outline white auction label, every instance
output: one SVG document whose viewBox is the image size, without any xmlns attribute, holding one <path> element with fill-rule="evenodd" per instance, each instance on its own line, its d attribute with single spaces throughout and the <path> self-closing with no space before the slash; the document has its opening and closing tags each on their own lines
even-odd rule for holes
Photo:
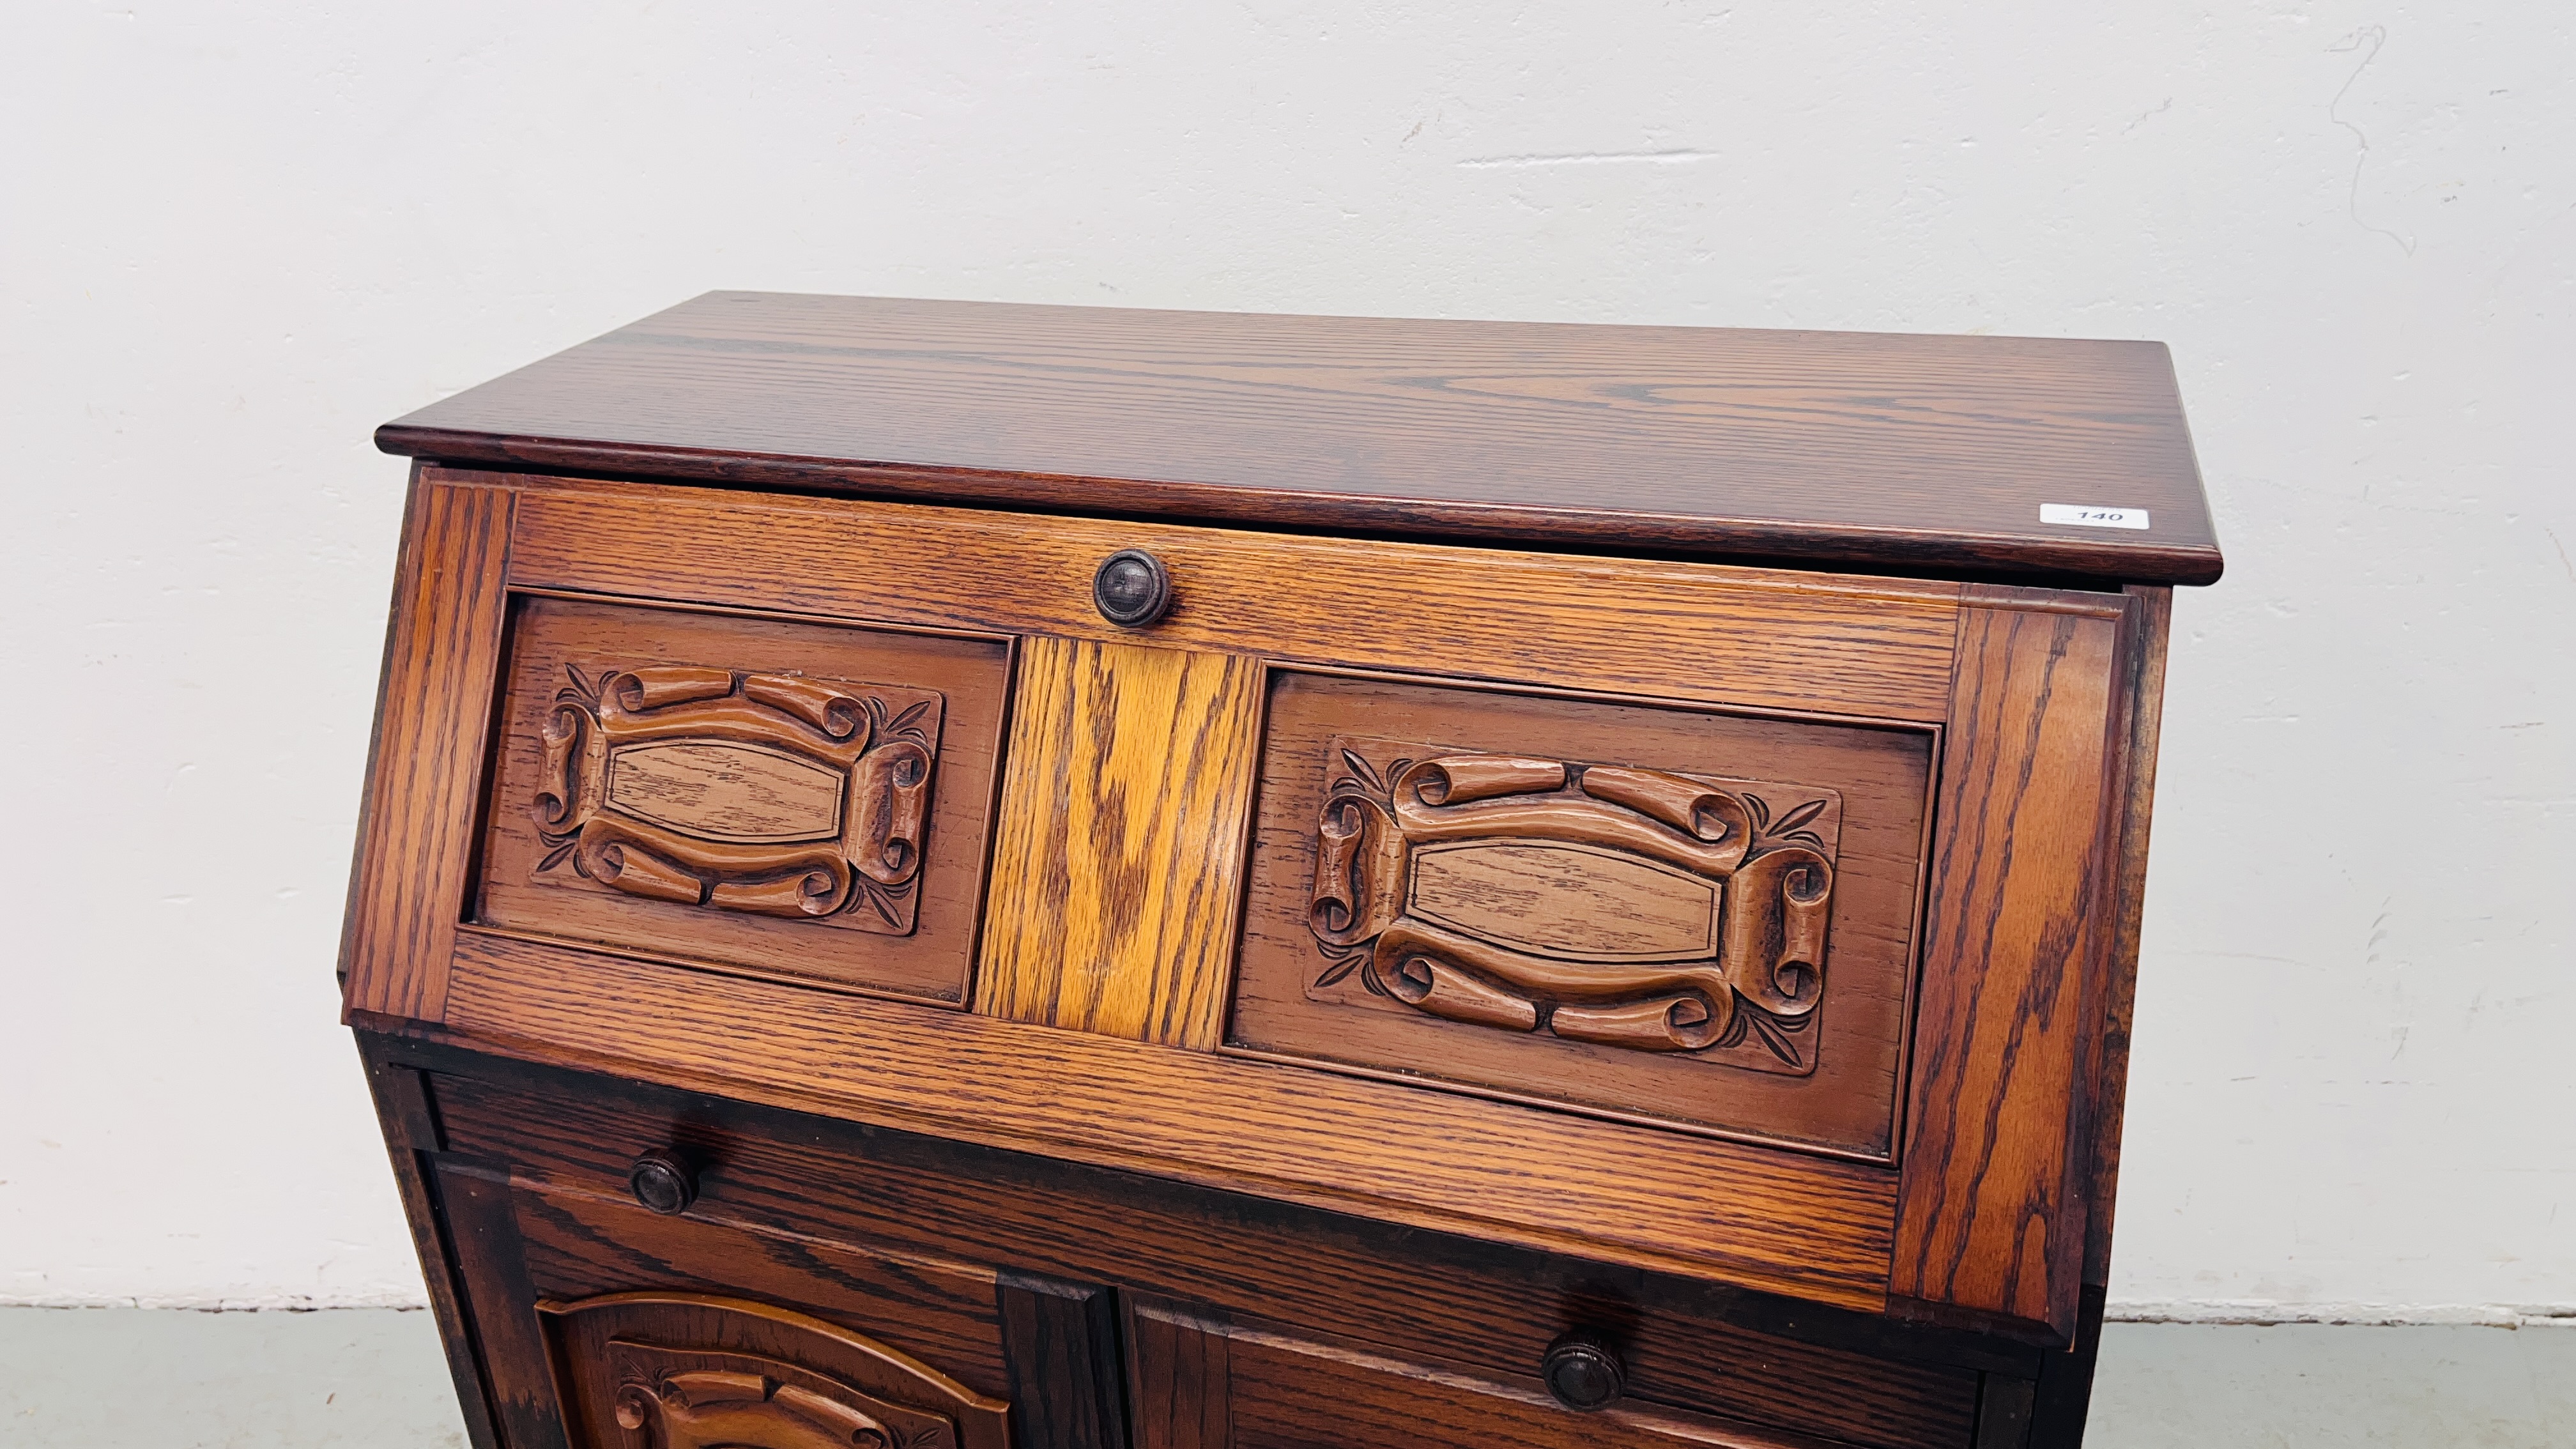
<svg viewBox="0 0 2576 1449">
<path fill-rule="evenodd" d="M 2050 503 L 2040 505 L 2040 521 L 2044 524 L 2071 525 L 2144 530 L 2150 528 L 2148 512 L 2144 509 L 2085 506 Z"/>
</svg>

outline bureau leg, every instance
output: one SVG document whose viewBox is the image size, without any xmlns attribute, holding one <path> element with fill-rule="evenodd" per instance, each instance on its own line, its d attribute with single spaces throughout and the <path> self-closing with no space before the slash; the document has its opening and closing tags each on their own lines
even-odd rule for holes
<svg viewBox="0 0 2576 1449">
<path fill-rule="evenodd" d="M 480 1355 L 503 1444 L 509 1449 L 570 1449 L 563 1411 L 557 1398 L 549 1353 L 540 1324 L 506 1176 L 494 1167 L 468 1167 L 462 1160 L 451 1156 L 438 1164 L 431 1180 L 458 1266 L 464 1311 Z"/>
<path fill-rule="evenodd" d="M 1104 1287 L 1067 1283 L 1004 1268 L 998 1276 L 997 1296 L 1011 1381 L 1016 1440 L 1023 1449 L 1122 1449 L 1126 1442 L 1123 1380 L 1114 1294 Z"/>
<path fill-rule="evenodd" d="M 1974 1441 L 1975 1449 L 2029 1449 L 2036 1389 L 2034 1381 L 1990 1372 L 1985 1375 L 1980 1390 Z"/>
<path fill-rule="evenodd" d="M 397 1187 L 423 1268 L 425 1282 L 472 1449 L 499 1449 L 499 1440 L 460 1305 L 460 1299 L 426 1165 L 426 1155 L 439 1149 L 434 1115 L 419 1070 L 375 1059 L 361 1039 L 361 1055 L 387 1143 Z"/>
</svg>

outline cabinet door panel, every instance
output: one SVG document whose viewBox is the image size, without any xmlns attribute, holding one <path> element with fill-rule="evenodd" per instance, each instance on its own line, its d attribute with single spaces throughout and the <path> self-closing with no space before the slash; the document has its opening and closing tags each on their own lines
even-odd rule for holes
<svg viewBox="0 0 2576 1449">
<path fill-rule="evenodd" d="M 817 1316 L 926 1362 L 982 1393 L 1008 1398 L 1010 1381 L 991 1271 L 963 1265 L 897 1259 L 844 1246 L 699 1219 L 656 1215 L 629 1203 L 578 1194 L 519 1190 L 513 1194 L 527 1272 L 535 1296 L 552 1301 L 574 1301 L 642 1290 L 690 1292 L 755 1299 Z"/>
<path fill-rule="evenodd" d="M 919 1360 L 824 1321 L 751 1301 L 704 1295 L 639 1292 L 537 1306 L 555 1356 L 573 1443 L 585 1449 L 1010 1449 L 1008 1404 L 976 1393 Z"/>
</svg>

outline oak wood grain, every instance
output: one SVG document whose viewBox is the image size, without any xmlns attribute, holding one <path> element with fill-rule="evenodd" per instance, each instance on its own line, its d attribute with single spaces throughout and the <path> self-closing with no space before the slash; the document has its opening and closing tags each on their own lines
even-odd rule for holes
<svg viewBox="0 0 2576 1449">
<path fill-rule="evenodd" d="M 1123 1449 L 1127 1441 L 1115 1295 L 1105 1287 L 1065 1282 L 1007 1268 L 999 1273 L 996 1294 L 1010 1367 L 1018 1449 Z"/>
<path fill-rule="evenodd" d="M 1009 646 L 994 639 L 850 628 L 602 600 L 532 597 L 514 603 L 472 919 L 487 924 L 964 1005 L 972 968 L 1009 687 Z M 724 910 L 720 893 L 700 904 L 692 877 L 681 899 L 657 899 L 613 889 L 586 876 L 580 822 L 564 817 L 586 811 L 596 824 L 609 815 L 595 787 L 577 805 L 563 798 L 563 761 L 548 741 L 568 716 L 578 722 L 572 738 L 608 733 L 590 716 L 609 677 L 680 666 L 705 668 L 727 688 L 760 670 L 843 691 L 862 708 L 875 703 L 885 717 L 852 727 L 862 748 L 911 710 L 910 728 L 928 731 L 926 838 L 891 889 L 856 868 L 841 868 L 850 889 L 841 909 L 817 917 Z M 830 784 L 856 798 L 869 772 L 845 768 Z M 585 753 L 594 772 L 610 751 L 595 739 Z M 747 732 L 719 715 L 713 729 Z"/>
<path fill-rule="evenodd" d="M 2168 353 L 2160 343 L 1218 314 L 714 292 L 421 410 L 378 431 L 380 447 L 422 457 L 1066 509 L 1286 524 L 1297 527 L 1840 562 L 1878 568 L 2064 573 L 2126 581 L 2209 583 L 2221 567 Z M 2140 531 L 2042 524 L 2043 502 L 2147 509 L 2152 527 Z"/>
<path fill-rule="evenodd" d="M 533 1309 L 534 1301 L 510 1189 L 506 1183 L 453 1158 L 438 1162 L 435 1187 L 449 1235 L 491 1411 L 507 1449 L 570 1449 L 547 1348 Z"/>
<path fill-rule="evenodd" d="M 628 1161 L 647 1146 L 672 1145 L 707 1165 L 690 1220 L 803 1242 L 864 1243 L 878 1257 L 1009 1263 L 1023 1270 L 1192 1299 L 1376 1342 L 1400 1355 L 1423 1352 L 1523 1372 L 1570 1323 L 1618 1325 L 1633 1390 L 1658 1401 L 1802 1429 L 1878 1449 L 1956 1449 L 1968 1436 L 1979 1370 L 2031 1372 L 2032 1350 L 1998 1354 L 1987 1342 L 1680 1280 L 1150 1179 L 444 1050 L 436 1098 L 459 1151 L 507 1162 L 513 1181 L 556 1201 L 620 1201 Z"/>
<path fill-rule="evenodd" d="M 668 1290 L 754 1297 L 833 1321 L 937 1366 L 942 1372 L 989 1396 L 1010 1396 L 992 1270 L 867 1252 L 833 1241 L 781 1234 L 693 1217 L 665 1217 L 605 1193 L 515 1191 L 512 1199 L 531 1285 L 537 1298 L 571 1300 L 635 1290 Z"/>
<path fill-rule="evenodd" d="M 861 1399 L 887 1364 L 954 1389 L 981 1441 L 1076 1447 L 1118 1443 L 1123 1396 L 1146 1444 L 1701 1444 L 2030 1449 L 2079 1437 L 2109 1248 L 2171 583 L 2213 580 L 2221 567 L 2164 351 L 2152 345 L 1254 317 L 714 294 L 387 427 L 379 442 L 417 455 L 341 964 L 354 1023 L 479 1449 L 609 1441 L 649 1357 L 614 1326 L 693 1323 L 707 1336 L 651 1362 L 706 1378 L 636 1408 L 664 1437 L 811 1438 L 829 1374 L 788 1351 L 818 1334 Z M 590 714 L 619 759 L 547 735 L 549 619 L 584 619 L 590 655 L 653 634 L 622 675 L 663 701 Z M 550 885 L 526 825 L 532 759 L 575 801 L 610 800 L 650 864 Z M 1419 858 L 1320 842 L 1318 759 L 1390 745 L 1384 812 Z M 1558 1409 L 1534 1375 L 1548 1344 L 1579 1331 L 1619 1356 L 1627 1397 L 1593 1416 Z M 876 768 L 828 720 L 864 682 L 920 727 L 918 772 Z M 1120 550 L 1147 550 L 1173 607 L 1112 625 L 1092 574 Z M 1394 757 L 1521 785 L 1407 806 Z M 1367 944 L 1419 999 L 1366 995 L 1317 948 Z M 1810 838 L 1759 853 L 1754 802 L 1795 784 Z M 1765 1059 L 1724 1031 L 1749 1003 L 1810 1033 Z M 2044 503 L 2141 508 L 2152 527 L 2100 530 L 2041 523 Z M 1349 717 L 1300 723 L 1280 702 L 1317 679 Z M 626 1175 L 642 1159 L 686 1187 L 645 1211 Z M 860 924 L 858 876 L 904 896 Z"/>
<path fill-rule="evenodd" d="M 663 1449 L 892 1449 L 898 1445 L 966 1449 L 1012 1449 L 1009 1403 L 977 1392 L 929 1363 L 830 1321 L 749 1298 L 643 1289 L 572 1302 L 541 1300 L 534 1305 L 546 1326 L 570 1427 L 584 1449 L 650 1445 Z"/>
<path fill-rule="evenodd" d="M 406 518 L 341 952 L 344 1010 L 436 1021 L 443 1011 L 445 965 L 467 888 L 475 812 L 504 616 L 503 584 L 515 494 L 499 488 L 416 481 Z"/>
<path fill-rule="evenodd" d="M 1125 1317 L 1129 1394 L 1136 1449 L 1230 1449 L 1236 1442 L 1231 1419 L 1230 1340 L 1212 1321 L 1170 1304 L 1131 1305 Z"/>
<path fill-rule="evenodd" d="M 2116 932 L 2107 956 L 2094 1076 L 2084 1283 L 2093 1289 L 2108 1285 L 2148 858 L 2150 830 L 2172 600 L 2170 588 L 2144 585 L 2127 591 L 2136 601 L 2136 626 L 2121 684 L 2125 727 L 2119 740 L 2118 776 L 2123 790 L 2115 886 Z"/>
<path fill-rule="evenodd" d="M 1737 1449 L 1828 1449 L 1824 1441 L 1624 1397 L 1596 1411 L 1578 1412 L 1554 1403 L 1535 1374 L 1495 1375 L 1445 1363 L 1393 1359 L 1364 1345 L 1276 1325 L 1227 1320 L 1188 1305 L 1141 1297 L 1130 1301 L 1131 1342 L 1137 1346 L 1137 1403 L 1163 1415 L 1167 1428 L 1142 1442 L 1172 1449 L 1303 1449 L 1322 1444 L 1403 1445 L 1426 1449 L 1656 1449 L 1660 1446 L 1701 1445 Z"/>
<path fill-rule="evenodd" d="M 1230 1189 L 1851 1306 L 1881 1306 L 1894 1184 L 1884 1170 L 1280 1066 L 1146 1046 L 1095 1035 L 728 978 L 466 930 L 454 964 L 450 1026 L 501 1050 L 607 1063 L 649 1080 Z"/>
<path fill-rule="evenodd" d="M 1244 840 L 1258 762 L 1261 669 L 1253 658 L 1039 636 L 1022 646 L 1011 731 L 1011 764 L 1000 807 L 975 1008 L 987 1015 L 1202 1050 L 1218 1042 L 1239 900 Z"/>
<path fill-rule="evenodd" d="M 1885 1163 L 1893 1158 L 1935 740 L 1931 731 L 1764 718 L 1411 680 L 1281 670 L 1273 671 L 1238 979 L 1227 1039 L 1231 1047 L 1688 1125 L 1742 1138 L 1787 1141 Z M 1342 780 L 1365 795 L 1367 783 L 1340 752 L 1353 747 L 1384 783 L 1392 761 L 1462 749 L 1561 761 L 1567 758 L 1783 784 L 1761 787 L 1785 819 L 1813 801 L 1825 808 L 1801 824 L 1835 846 L 1831 936 L 1818 1004 L 1772 1047 L 1747 1026 L 1740 1044 L 1707 1052 L 1643 1053 L 1552 1036 L 1440 1020 L 1370 989 L 1346 952 L 1320 943 L 1313 929 L 1313 886 L 1320 878 L 1318 812 Z M 1580 925 L 1598 902 L 1570 907 Z M 1376 929 L 1359 919 L 1344 938 Z M 1346 730 L 1392 738 L 1371 744 Z M 1751 838 L 1750 817 L 1732 827 Z"/>
<path fill-rule="evenodd" d="M 842 499 L 801 499 L 665 487 L 432 470 L 433 474 L 521 487 L 511 563 L 512 584 L 979 632 L 1016 632 L 1365 667 L 1415 670 L 1772 709 L 1934 722 L 1945 715 L 1956 636 L 1956 584 L 1769 572 L 1709 564 L 1602 559 L 1067 518 L 1039 518 Z M 1147 547 L 1166 565 L 1178 595 L 1172 613 L 1141 635 L 1106 623 L 1091 602 L 1092 573 L 1107 555 L 1126 547 Z"/>
<path fill-rule="evenodd" d="M 2084 1244 L 2090 1049 L 2104 951 L 2115 930 L 2107 912 L 2108 848 L 2117 809 L 2110 768 L 2115 732 L 2126 730 L 2119 679 L 2127 601 L 2119 596 L 1973 590 L 1961 617 L 1960 673 L 1941 774 L 1938 838 L 1931 870 L 1909 1124 L 1890 1288 L 1893 1308 L 2063 1339 L 2073 1330 Z"/>
</svg>

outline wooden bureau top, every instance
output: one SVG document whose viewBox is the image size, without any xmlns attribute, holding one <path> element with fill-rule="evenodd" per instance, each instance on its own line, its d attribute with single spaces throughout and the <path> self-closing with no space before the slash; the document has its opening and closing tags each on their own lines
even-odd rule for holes
<svg viewBox="0 0 2576 1449">
<path fill-rule="evenodd" d="M 2051 574 L 2113 582 L 2210 584 L 2223 568 L 2166 347 L 2144 342 L 1250 315 L 714 291 L 411 414 L 378 430 L 380 448 L 420 458 L 1321 530 L 1812 563 L 1935 574 Z M 2144 511 L 2149 528 L 2043 522 L 2043 505 Z"/>
</svg>

